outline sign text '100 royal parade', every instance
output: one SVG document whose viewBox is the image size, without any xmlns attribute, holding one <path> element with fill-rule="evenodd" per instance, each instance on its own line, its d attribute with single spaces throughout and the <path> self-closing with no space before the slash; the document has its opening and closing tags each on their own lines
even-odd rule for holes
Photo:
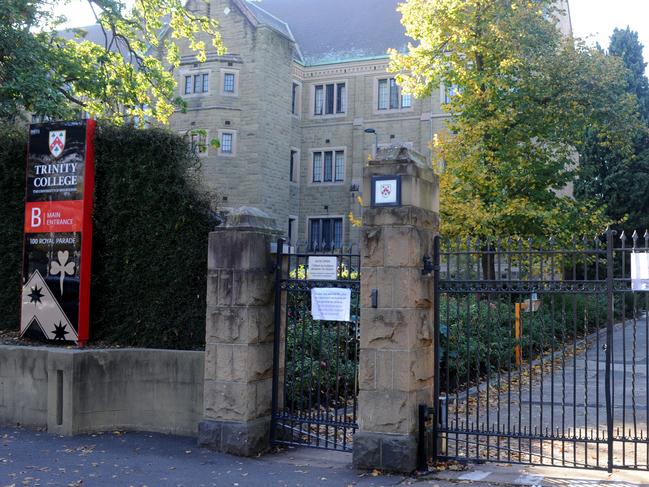
<svg viewBox="0 0 649 487">
<path fill-rule="evenodd" d="M 21 317 L 21 335 L 33 339 L 64 341 L 74 341 L 82 345 L 88 340 L 89 324 L 90 271 L 92 238 L 92 211 L 94 180 L 94 153 L 93 140 L 96 123 L 91 120 L 70 122 L 58 122 L 30 125 L 24 229 L 23 283 Z"/>
</svg>

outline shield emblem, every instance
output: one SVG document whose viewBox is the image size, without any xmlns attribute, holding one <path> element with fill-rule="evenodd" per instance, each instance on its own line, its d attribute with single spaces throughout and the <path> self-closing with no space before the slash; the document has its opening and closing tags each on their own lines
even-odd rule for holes
<svg viewBox="0 0 649 487">
<path fill-rule="evenodd" d="M 51 154 L 56 158 L 60 157 L 63 153 L 65 145 L 66 137 L 66 130 L 61 130 L 57 131 L 49 131 L 49 149 Z"/>
<path fill-rule="evenodd" d="M 390 195 L 392 191 L 391 185 L 389 184 L 384 184 L 382 185 L 381 186 L 381 194 L 384 198 L 388 198 Z"/>
</svg>

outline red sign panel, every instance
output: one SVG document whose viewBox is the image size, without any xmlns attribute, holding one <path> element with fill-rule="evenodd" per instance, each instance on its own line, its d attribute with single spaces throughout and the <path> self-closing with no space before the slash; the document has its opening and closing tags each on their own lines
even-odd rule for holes
<svg viewBox="0 0 649 487">
<path fill-rule="evenodd" d="M 37 202 L 30 202 L 26 203 L 24 232 L 29 233 L 54 232 L 81 232 L 83 223 L 83 200 L 75 200 L 71 201 Z"/>
</svg>

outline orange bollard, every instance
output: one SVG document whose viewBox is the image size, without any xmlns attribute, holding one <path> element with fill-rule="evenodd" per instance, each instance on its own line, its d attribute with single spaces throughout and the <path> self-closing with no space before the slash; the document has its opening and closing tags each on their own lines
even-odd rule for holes
<svg viewBox="0 0 649 487">
<path fill-rule="evenodd" d="M 522 324 L 521 319 L 521 304 L 516 302 L 515 307 L 515 336 L 516 340 L 515 353 L 515 358 L 517 366 L 521 366 L 522 363 L 521 346 Z"/>
</svg>

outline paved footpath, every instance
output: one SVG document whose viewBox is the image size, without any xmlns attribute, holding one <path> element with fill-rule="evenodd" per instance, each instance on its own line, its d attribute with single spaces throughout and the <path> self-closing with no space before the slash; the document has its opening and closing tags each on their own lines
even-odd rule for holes
<svg viewBox="0 0 649 487">
<path fill-rule="evenodd" d="M 0 427 L 0 487 L 45 486 L 69 487 L 174 486 L 200 487 L 204 486 L 267 487 L 353 486 L 374 487 L 417 484 L 444 487 L 455 485 L 453 481 L 422 481 L 409 477 L 355 471 L 351 467 L 351 454 L 309 449 L 287 450 L 253 459 L 246 459 L 218 453 L 196 447 L 195 439 L 148 433 L 124 433 L 118 432 L 70 437 L 65 437 L 19 428 Z M 480 482 L 481 486 L 493 485 Z"/>
<path fill-rule="evenodd" d="M 617 472 L 613 474 L 579 469 L 552 469 L 545 467 L 514 467 L 495 464 L 470 466 L 467 470 L 441 472 L 417 478 L 394 475 L 378 475 L 352 470 L 350 454 L 309 449 L 288 450 L 253 459 L 244 459 L 197 448 L 194 439 L 149 433 L 110 433 L 65 437 L 19 428 L 1 427 L 0 432 L 0 487 L 43 486 L 79 487 L 164 486 L 306 487 L 315 486 L 369 487 L 408 486 L 452 487 L 461 484 L 481 487 L 514 486 L 616 487 L 649 486 L 649 474 L 645 472 Z"/>
</svg>

